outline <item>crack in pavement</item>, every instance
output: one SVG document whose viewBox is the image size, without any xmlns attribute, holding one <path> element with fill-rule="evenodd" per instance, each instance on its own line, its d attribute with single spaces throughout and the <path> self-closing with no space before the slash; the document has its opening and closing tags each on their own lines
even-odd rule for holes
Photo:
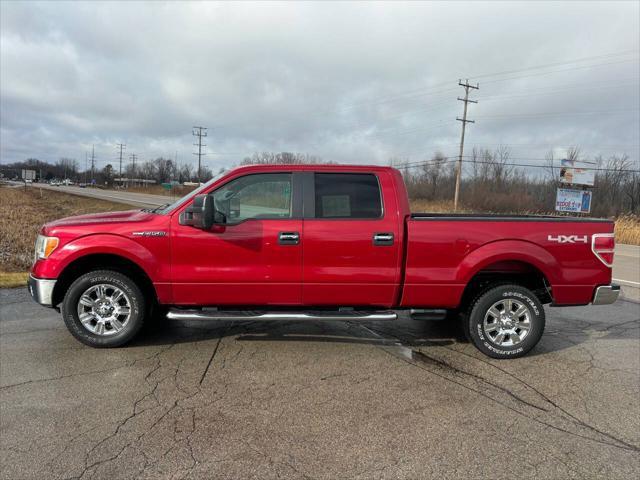
<svg viewBox="0 0 640 480">
<path fill-rule="evenodd" d="M 31 380 L 5 385 L 0 387 L 0 391 L 22 386 L 30 384 L 47 382 L 56 381 L 68 378 L 84 376 L 117 371 L 124 368 L 129 368 L 135 365 L 136 363 L 150 359 L 151 359 L 172 347 L 162 349 L 155 353 L 147 357 L 132 360 L 123 365 L 115 367 L 111 367 L 104 369 L 93 370 L 57 376 Z"/>
<path fill-rule="evenodd" d="M 509 390 L 494 383 L 480 376 L 458 368 L 442 360 L 434 358 L 419 351 L 405 346 L 400 347 L 411 351 L 410 357 L 392 350 L 396 347 L 377 346 L 391 355 L 413 366 L 421 369 L 484 397 L 505 407 L 521 416 L 555 430 L 577 437 L 616 448 L 640 453 L 640 447 L 601 430 L 579 419 L 558 406 L 556 402 L 550 401 L 547 395 L 542 394 L 527 383 L 518 379 L 523 384 L 541 397 L 555 409 L 566 415 L 574 426 L 580 427 L 595 433 L 611 441 L 604 440 L 570 430 L 554 424 L 554 413 L 547 408 L 541 407 L 523 399 Z M 506 394 L 522 405 L 533 408 L 552 417 L 546 421 L 511 406 L 493 397 L 489 393 L 463 383 L 467 377 Z M 370 332 L 376 336 L 381 336 L 376 331 L 361 324 L 360 327 Z M 451 379 L 451 374 L 458 376 L 461 380 Z M 456 350 L 446 349 L 451 352 L 460 353 Z M 429 365 L 436 368 L 425 368 Z"/>
</svg>

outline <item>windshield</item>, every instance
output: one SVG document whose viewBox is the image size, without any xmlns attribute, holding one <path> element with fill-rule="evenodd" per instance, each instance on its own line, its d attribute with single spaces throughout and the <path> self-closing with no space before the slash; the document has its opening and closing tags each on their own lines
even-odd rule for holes
<svg viewBox="0 0 640 480">
<path fill-rule="evenodd" d="M 198 194 L 207 188 L 225 174 L 228 172 L 221 172 L 206 183 L 200 185 L 199 187 L 180 198 L 171 204 L 164 206 L 159 207 L 153 210 L 154 213 L 163 214 L 163 215 L 168 214 L 184 202 L 187 197 L 193 196 Z"/>
</svg>

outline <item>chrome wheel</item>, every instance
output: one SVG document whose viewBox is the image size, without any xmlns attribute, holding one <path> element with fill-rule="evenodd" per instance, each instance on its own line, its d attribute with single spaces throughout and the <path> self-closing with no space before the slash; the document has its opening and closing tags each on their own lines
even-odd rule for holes
<svg viewBox="0 0 640 480">
<path fill-rule="evenodd" d="M 497 301 L 489 308 L 484 317 L 483 326 L 484 333 L 492 343 L 501 347 L 508 347 L 520 344 L 527 336 L 531 329 L 531 313 L 528 307 L 523 303 L 517 300 L 511 299 L 505 299 Z"/>
<path fill-rule="evenodd" d="M 121 331 L 127 324 L 131 316 L 131 301 L 127 294 L 122 290 L 114 285 L 106 284 L 97 284 L 85 290 L 78 301 L 77 309 L 78 317 L 82 325 L 89 331 L 94 334 L 102 336 L 108 336 L 113 335 Z"/>
</svg>

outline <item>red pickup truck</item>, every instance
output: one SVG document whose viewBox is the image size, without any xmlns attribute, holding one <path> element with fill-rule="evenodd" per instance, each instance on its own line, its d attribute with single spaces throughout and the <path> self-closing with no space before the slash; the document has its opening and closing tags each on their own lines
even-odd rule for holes
<svg viewBox="0 0 640 480">
<path fill-rule="evenodd" d="M 484 353 L 495 358 L 512 358 L 524 355 L 540 340 L 545 324 L 544 303 L 556 306 L 612 303 L 617 299 L 620 287 L 610 284 L 614 247 L 613 223 L 608 220 L 543 216 L 523 216 L 412 214 L 401 173 L 390 167 L 330 165 L 240 166 L 212 181 L 171 205 L 154 209 L 76 216 L 44 224 L 36 242 L 36 255 L 29 281 L 31 296 L 42 305 L 60 308 L 68 329 L 81 342 L 96 347 L 120 346 L 131 340 L 154 311 L 162 310 L 170 319 L 237 320 L 274 320 L 278 319 L 364 321 L 395 320 L 399 310 L 405 310 L 416 320 L 427 320 L 460 317 L 470 340 Z"/>
</svg>

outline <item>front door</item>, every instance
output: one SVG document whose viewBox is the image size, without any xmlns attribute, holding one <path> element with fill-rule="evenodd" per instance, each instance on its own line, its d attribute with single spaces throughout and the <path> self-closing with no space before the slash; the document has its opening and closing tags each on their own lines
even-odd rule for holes
<svg viewBox="0 0 640 480">
<path fill-rule="evenodd" d="M 381 190 L 382 185 L 387 192 L 394 192 L 393 181 L 390 176 L 382 172 L 378 174 L 362 173 L 335 173 L 308 174 L 305 178 L 305 216 L 303 232 L 304 251 L 303 266 L 303 302 L 307 305 L 358 306 L 391 306 L 397 299 L 400 281 L 401 243 L 398 214 L 395 197 L 384 199 L 385 210 Z"/>
<path fill-rule="evenodd" d="M 296 305 L 302 304 L 302 290 L 301 197 L 292 172 L 278 173 L 250 174 L 231 179 L 213 192 L 215 207 L 226 216 L 226 224 L 213 226 L 210 230 L 203 230 L 193 227 L 179 224 L 178 215 L 173 215 L 171 236 L 172 246 L 172 282 L 174 303 L 181 305 Z"/>
</svg>

